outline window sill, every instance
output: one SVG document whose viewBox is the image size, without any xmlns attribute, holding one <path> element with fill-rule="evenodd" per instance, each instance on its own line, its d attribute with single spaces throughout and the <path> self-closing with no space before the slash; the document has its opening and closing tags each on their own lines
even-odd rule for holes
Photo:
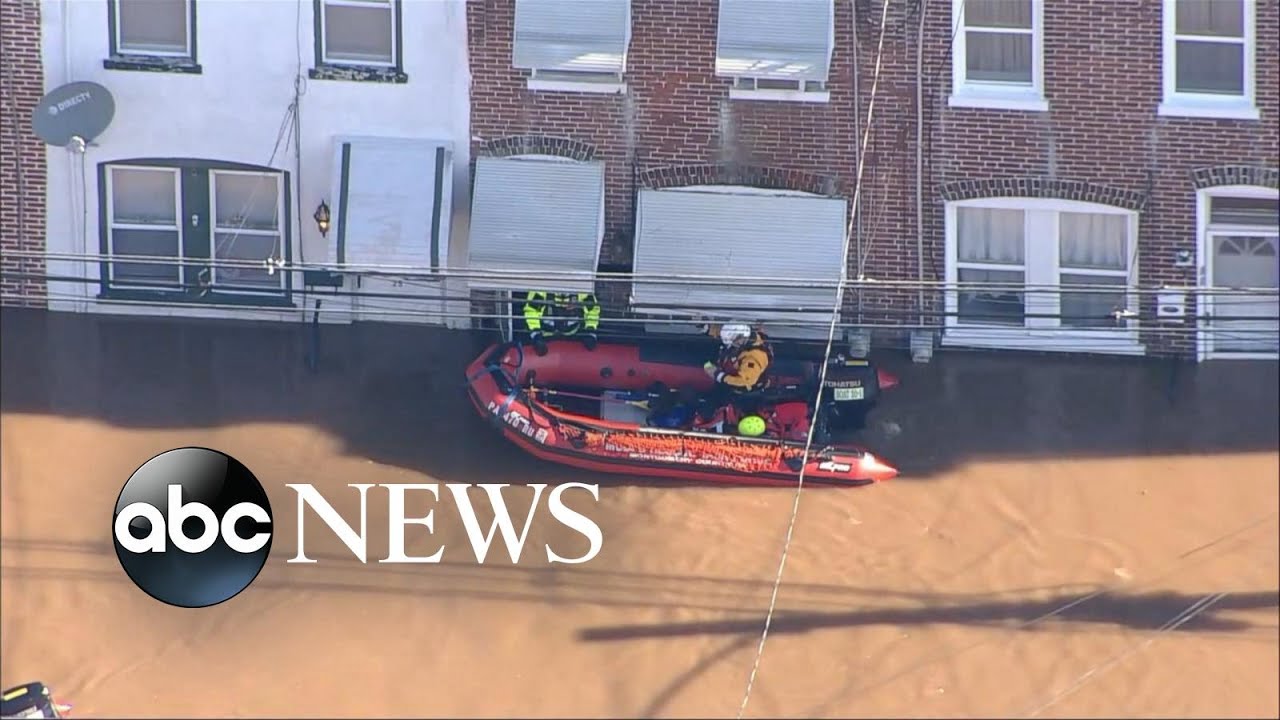
<svg viewBox="0 0 1280 720">
<path fill-rule="evenodd" d="M 1221 350 L 1208 352 L 1204 354 L 1203 360 L 1208 361 L 1229 361 L 1233 360 L 1246 361 L 1273 361 L 1280 360 L 1280 353 L 1251 352 L 1247 351 L 1243 352 L 1222 351 Z"/>
<path fill-rule="evenodd" d="M 126 71 L 159 72 L 185 74 L 202 74 L 202 67 L 191 58 L 175 57 L 151 56 L 115 55 L 103 60 L 103 69 Z"/>
<path fill-rule="evenodd" d="M 966 90 L 951 94 L 948 101 L 949 107 L 1036 112 L 1047 112 L 1049 108 L 1048 101 L 1040 94 L 1031 92 L 1021 93 L 1002 93 L 998 94 L 973 90 Z"/>
<path fill-rule="evenodd" d="M 260 295 L 252 294 L 222 293 L 212 291 L 203 296 L 182 291 L 165 291 L 107 288 L 97 295 L 98 299 L 107 301 L 152 302 L 177 305 L 206 306 L 229 306 L 263 308 L 295 308 L 296 306 L 287 292 Z"/>
<path fill-rule="evenodd" d="M 1199 101 L 1192 99 L 1177 98 L 1160 103 L 1157 109 L 1158 116 L 1217 119 L 1260 120 L 1260 110 L 1251 103 L 1243 101 L 1235 103 L 1219 103 Z"/>
<path fill-rule="evenodd" d="M 372 82 L 402 84 L 409 82 L 407 74 L 397 68 L 373 66 L 353 66 L 323 65 L 309 70 L 309 78 L 315 80 L 326 80 L 360 82 Z"/>
<path fill-rule="evenodd" d="M 534 78 L 528 78 L 527 83 L 527 88 L 532 91 L 559 92 L 571 92 L 597 94 L 622 94 L 626 92 L 627 87 L 625 83 L 607 83 L 585 82 L 566 80 L 550 80 Z"/>
<path fill-rule="evenodd" d="M 731 100 L 787 102 L 826 103 L 830 100 L 830 91 L 821 91 L 807 92 L 798 90 L 758 89 L 753 90 L 730 88 L 729 95 Z"/>
<path fill-rule="evenodd" d="M 956 326 L 946 327 L 940 341 L 943 346 L 984 348 L 988 349 L 1139 356 L 1145 354 L 1145 346 L 1138 341 L 1139 331 L 1135 329 L 1122 330 L 1100 329 L 1091 331 L 1084 329 L 1072 330 L 1050 327 L 1041 329 L 1020 327 L 998 326 Z"/>
</svg>

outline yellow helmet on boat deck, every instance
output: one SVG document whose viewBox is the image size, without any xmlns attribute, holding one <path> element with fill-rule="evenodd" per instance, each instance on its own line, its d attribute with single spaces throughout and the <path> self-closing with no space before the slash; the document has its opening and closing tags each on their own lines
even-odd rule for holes
<svg viewBox="0 0 1280 720">
<path fill-rule="evenodd" d="M 748 437 L 758 437 L 764 434 L 767 428 L 765 420 L 758 415 L 748 415 L 740 420 L 738 424 L 738 434 Z"/>
</svg>

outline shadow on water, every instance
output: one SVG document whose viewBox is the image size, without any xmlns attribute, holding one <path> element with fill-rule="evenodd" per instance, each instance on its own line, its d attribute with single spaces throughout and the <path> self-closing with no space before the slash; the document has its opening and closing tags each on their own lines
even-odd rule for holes
<svg viewBox="0 0 1280 720">
<path fill-rule="evenodd" d="M 402 567 L 360 563 L 349 555 L 307 552 L 317 563 L 303 567 L 277 563 L 254 583 L 253 588 L 379 595 L 385 594 L 541 603 L 703 611 L 731 617 L 727 619 L 588 627 L 577 632 L 579 641 L 606 642 L 653 638 L 743 635 L 758 638 L 763 622 L 759 609 L 773 587 L 768 580 L 695 575 L 449 561 L 428 566 Z M 1139 593 L 1101 592 L 1070 586 L 1011 588 L 989 593 L 944 594 L 855 585 L 798 582 L 788 584 L 788 608 L 775 613 L 770 634 L 789 634 L 872 625 L 999 625 L 1031 630 L 1053 623 L 1106 624 L 1137 629 L 1160 629 L 1199 598 L 1192 594 L 1172 591 Z M 96 567 L 103 562 L 114 565 L 114 551 L 109 543 L 0 537 L 5 553 L 4 575 L 39 580 L 61 579 L 114 583 L 128 582 L 123 573 Z M 1280 590 L 1229 593 L 1185 627 L 1189 630 L 1225 632 L 1251 629 L 1256 625 L 1221 616 L 1228 612 L 1280 608 Z"/>
<path fill-rule="evenodd" d="M 942 595 L 926 607 L 906 608 L 881 608 L 841 612 L 806 612 L 780 611 L 774 614 L 769 633 L 783 635 L 871 625 L 906 625 L 947 624 L 971 626 L 1008 625 L 1022 629 L 1040 629 L 1048 624 L 1030 622 L 1053 613 L 1053 623 L 1111 624 L 1135 629 L 1154 630 L 1166 627 L 1170 620 L 1179 616 L 1201 597 L 1181 592 L 1156 592 L 1127 595 L 1120 594 L 1100 595 L 1056 613 L 1059 608 L 1081 599 L 1081 595 L 1061 595 L 1040 600 L 1003 600 L 952 604 Z M 624 625 L 588 628 L 578 633 L 581 640 L 591 642 L 621 641 L 650 638 L 673 638 L 699 636 L 759 636 L 764 618 L 643 625 Z M 1279 591 L 1228 594 L 1185 626 L 1189 629 L 1220 632 L 1246 630 L 1257 625 L 1220 616 L 1225 612 L 1280 608 Z"/>
<path fill-rule="evenodd" d="M 145 318 L 5 309 L 0 317 L 0 410 L 93 419 L 132 428 L 202 428 L 257 421 L 311 424 L 343 440 L 347 454 L 432 474 L 446 481 L 499 476 L 554 483 L 587 475 L 530 459 L 476 416 L 462 389 L 462 370 L 490 340 L 477 334 L 426 327 L 370 323 L 323 327 L 319 372 L 306 370 L 307 327 L 300 323 L 254 323 Z M 902 385 L 887 395 L 858 440 L 901 467 L 904 479 L 930 476 L 971 459 L 1160 455 L 1271 451 L 1280 449 L 1275 362 L 1216 362 L 1199 366 L 1141 359 L 1086 359 L 1055 356 L 942 353 L 925 366 L 895 354 L 881 362 L 902 377 Z"/>
</svg>

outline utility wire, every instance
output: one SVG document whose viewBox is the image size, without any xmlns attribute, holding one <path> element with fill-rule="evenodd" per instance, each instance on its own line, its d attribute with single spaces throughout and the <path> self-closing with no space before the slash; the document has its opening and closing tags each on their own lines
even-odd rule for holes
<svg viewBox="0 0 1280 720">
<path fill-rule="evenodd" d="M 805 477 L 815 433 L 818 425 L 821 402 L 830 363 L 840 312 L 843 308 L 847 276 L 849 271 L 849 251 L 853 233 L 848 228 L 843 237 L 840 267 L 840 280 L 822 360 L 814 403 L 814 416 L 808 430 L 790 516 L 760 639 L 737 716 L 741 720 L 746 711 L 759 670 L 775 611 L 794 534 Z M 869 135 L 873 122 L 873 113 L 882 63 L 883 47 L 890 0 L 884 0 L 875 65 L 869 101 L 867 123 L 864 131 Z M 852 205 L 856 208 L 861 194 L 865 152 L 859 152 Z"/>
<path fill-rule="evenodd" d="M 319 263 L 284 263 L 275 267 L 280 272 L 300 273 L 320 271 L 405 279 L 428 280 L 436 284 L 447 277 L 494 281 L 511 280 L 513 286 L 563 279 L 601 283 L 661 284 L 679 286 L 712 286 L 717 289 L 762 287 L 776 289 L 803 289 L 831 291 L 844 287 L 855 287 L 861 290 L 895 290 L 914 291 L 920 289 L 946 291 L 979 290 L 1002 290 L 1019 293 L 1067 291 L 1082 293 L 1125 294 L 1141 296 L 1153 296 L 1172 292 L 1207 293 L 1218 295 L 1280 296 L 1280 289 L 1273 287 L 1227 287 L 1204 285 L 1170 287 L 1133 285 L 1122 286 L 1093 283 L 1027 283 L 984 281 L 948 282 L 944 281 L 808 278 L 781 278 L 761 276 L 684 274 L 666 275 L 608 272 L 539 270 L 535 271 L 502 271 L 479 268 L 445 268 L 430 270 L 408 266 L 374 265 L 338 265 Z M 256 260 L 193 258 L 141 255 L 120 257 L 97 253 L 64 253 L 33 250 L 5 250 L 1 256 L 96 262 L 100 264 L 121 263 L 148 265 L 207 266 L 263 270 L 267 265 Z"/>
<path fill-rule="evenodd" d="M 408 293 L 334 289 L 322 295 L 329 298 L 374 299 L 396 300 L 402 303 L 414 301 L 426 303 L 470 303 L 471 295 L 450 294 L 446 292 Z M 768 309 L 769 325 L 826 326 L 824 318 L 832 312 L 827 307 L 777 306 Z M 651 316 L 664 311 L 671 313 L 696 311 L 734 316 L 760 312 L 760 308 L 754 305 L 708 304 L 685 304 L 650 304 L 644 307 L 645 314 Z M 1121 311 L 1099 314 L 1023 311 L 1014 316 L 1019 320 L 1055 320 L 1080 323 L 1105 321 L 1126 322 L 1138 319 Z M 971 322 L 1012 323 L 1010 315 L 990 312 L 936 310 L 924 314 L 937 319 L 962 318 Z M 101 278 L 92 278 L 7 271 L 0 271 L 0 278 L 19 279 L 41 279 L 51 283 L 72 283 L 84 285 L 101 285 Z M 157 301 L 163 300 L 163 292 L 177 296 L 198 288 L 176 286 L 171 283 L 137 281 L 126 288 L 118 288 L 117 293 L 148 292 L 157 293 Z M 220 292 L 250 298 L 256 297 L 271 300 L 281 297 L 280 291 L 253 285 L 221 284 L 214 289 Z M 1216 312 L 1211 315 L 1189 315 L 1179 318 L 1185 322 L 1200 320 L 1231 321 L 1280 321 L 1280 315 L 1232 315 Z M 876 311 L 876 315 L 887 318 L 902 317 L 916 317 L 920 314 L 912 310 L 884 308 Z M 896 324 L 891 327 L 938 328 L 938 323 L 916 323 L 911 325 Z M 868 324 L 860 322 L 842 322 L 837 325 L 843 328 L 863 327 Z M 1060 329 L 1073 331 L 1090 330 L 1090 326 L 1066 325 Z M 688 324 L 700 324 L 706 320 L 696 317 L 686 317 Z M 1075 291 L 1072 295 L 1108 291 Z M 1252 303 L 1225 303 L 1221 306 Z M 655 322 L 650 317 L 639 322 Z M 783 319 L 778 315 L 795 316 Z M 1123 329 L 1116 326 L 1102 329 Z"/>
</svg>

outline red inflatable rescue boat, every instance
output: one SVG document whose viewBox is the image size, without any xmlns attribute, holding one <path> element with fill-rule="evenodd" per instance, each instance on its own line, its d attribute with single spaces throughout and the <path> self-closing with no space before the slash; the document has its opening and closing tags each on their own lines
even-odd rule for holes
<svg viewBox="0 0 1280 720">
<path fill-rule="evenodd" d="M 899 474 L 895 468 L 861 447 L 830 444 L 831 429 L 861 423 L 883 390 L 898 384 L 894 377 L 862 360 L 834 359 L 815 413 L 820 362 L 779 359 L 771 365 L 769 389 L 753 395 L 749 412 L 765 430 L 750 437 L 738 433 L 740 414 L 728 407 L 719 412 L 720 427 L 709 428 L 692 413 L 693 398 L 712 389 L 714 383 L 701 368 L 705 358 L 693 342 L 672 346 L 601 343 L 592 350 L 573 340 L 551 340 L 543 356 L 516 342 L 493 345 L 467 367 L 467 391 L 477 411 L 522 449 L 540 459 L 599 472 L 705 482 L 778 485 L 795 484 L 803 466 L 806 483 L 856 487 L 890 479 Z M 807 464 L 803 454 L 811 421 L 818 422 Z"/>
</svg>

